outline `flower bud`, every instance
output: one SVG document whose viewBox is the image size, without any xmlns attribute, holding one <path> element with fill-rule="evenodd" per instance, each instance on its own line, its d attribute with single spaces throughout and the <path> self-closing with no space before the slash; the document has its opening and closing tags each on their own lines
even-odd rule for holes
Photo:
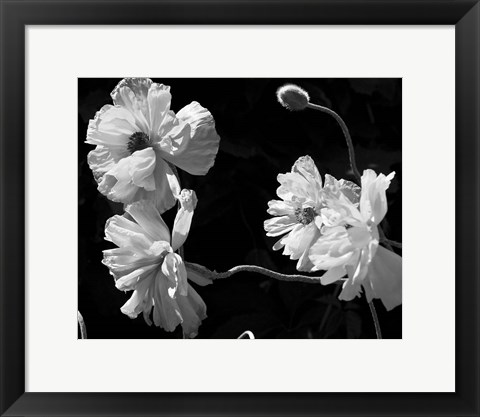
<svg viewBox="0 0 480 417">
<path fill-rule="evenodd" d="M 278 89 L 276 93 L 278 101 L 282 106 L 291 111 L 298 111 L 302 110 L 306 108 L 309 102 L 309 96 L 307 92 L 298 86 L 293 84 L 286 84 Z"/>
<path fill-rule="evenodd" d="M 179 202 L 180 200 L 181 207 L 185 209 L 185 210 L 192 211 L 194 210 L 197 204 L 198 199 L 197 199 L 195 191 L 186 189 L 183 189 L 179 195 L 178 198 Z"/>
</svg>

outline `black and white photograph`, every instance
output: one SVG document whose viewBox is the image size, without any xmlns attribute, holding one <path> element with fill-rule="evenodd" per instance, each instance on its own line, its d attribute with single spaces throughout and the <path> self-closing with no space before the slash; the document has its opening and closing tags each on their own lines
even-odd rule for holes
<svg viewBox="0 0 480 417">
<path fill-rule="evenodd" d="M 131 78 L 78 78 L 78 339 L 402 339 L 402 78 L 159 78 L 154 76 Z"/>
</svg>

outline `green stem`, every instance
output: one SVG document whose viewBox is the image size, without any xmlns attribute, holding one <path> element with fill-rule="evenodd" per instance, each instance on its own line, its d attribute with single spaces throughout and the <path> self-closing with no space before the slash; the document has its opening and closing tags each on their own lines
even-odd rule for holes
<svg viewBox="0 0 480 417">
<path fill-rule="evenodd" d="M 347 126 L 341 117 L 337 113 L 330 109 L 326 107 L 315 104 L 309 103 L 308 102 L 307 107 L 327 114 L 333 117 L 337 122 L 340 126 L 345 137 L 348 149 L 349 155 L 350 164 L 354 175 L 359 183 L 361 185 L 361 176 L 356 164 L 355 152 L 352 140 Z"/>
<path fill-rule="evenodd" d="M 380 326 L 378 318 L 374 304 L 372 299 L 372 301 L 368 303 L 373 320 L 375 328 L 376 335 L 377 339 L 382 339 L 382 335 Z"/>
</svg>

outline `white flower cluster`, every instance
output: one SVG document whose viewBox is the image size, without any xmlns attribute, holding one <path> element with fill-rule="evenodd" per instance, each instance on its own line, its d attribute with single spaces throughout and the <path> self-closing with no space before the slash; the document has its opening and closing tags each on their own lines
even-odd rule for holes
<svg viewBox="0 0 480 417">
<path fill-rule="evenodd" d="M 342 279 L 343 287 L 339 299 L 348 301 L 360 295 L 362 286 L 369 302 L 374 298 L 380 298 L 388 311 L 402 303 L 402 260 L 400 256 L 379 245 L 379 236 L 378 225 L 383 219 L 387 211 L 386 191 L 395 174 L 378 175 L 372 170 L 365 170 L 361 179 L 361 188 L 349 181 L 336 179 L 327 174 L 324 183 L 312 158 L 305 156 L 297 160 L 289 173 L 277 175 L 280 186 L 277 190 L 277 195 L 283 200 L 273 200 L 268 203 L 268 213 L 275 217 L 265 221 L 264 226 L 268 236 L 282 236 L 272 248 L 276 250 L 283 248 L 283 254 L 297 261 L 297 270 L 311 272 L 321 270 L 327 271 L 319 279 L 324 286 Z"/>
</svg>

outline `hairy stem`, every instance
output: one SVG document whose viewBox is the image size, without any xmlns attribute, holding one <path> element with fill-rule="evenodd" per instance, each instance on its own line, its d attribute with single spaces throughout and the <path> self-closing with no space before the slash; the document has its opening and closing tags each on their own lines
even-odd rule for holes
<svg viewBox="0 0 480 417">
<path fill-rule="evenodd" d="M 361 176 L 356 164 L 355 152 L 352 140 L 347 126 L 341 117 L 337 113 L 330 109 L 326 107 L 322 106 L 316 104 L 308 103 L 307 107 L 327 114 L 333 117 L 337 122 L 340 126 L 345 137 L 348 149 L 349 155 L 350 164 L 354 175 L 359 183 L 361 185 Z"/>
<path fill-rule="evenodd" d="M 232 268 L 225 272 L 218 272 L 209 270 L 196 264 L 185 262 L 187 268 L 197 272 L 213 280 L 228 278 L 235 274 L 243 272 L 251 272 L 260 274 L 283 281 L 293 281 L 311 283 L 320 283 L 320 277 L 316 276 L 296 275 L 297 274 L 292 275 L 284 274 L 273 271 L 263 267 L 252 265 L 240 265 Z"/>
<path fill-rule="evenodd" d="M 372 301 L 368 303 L 373 320 L 375 328 L 377 339 L 382 339 L 382 335 L 380 326 L 378 318 L 374 304 L 372 299 Z"/>
<path fill-rule="evenodd" d="M 345 137 L 348 149 L 351 168 L 360 186 L 361 184 L 361 176 L 356 164 L 355 150 L 353 144 L 348 128 L 343 120 L 337 113 L 330 109 L 326 107 L 311 103 L 308 103 L 307 107 L 315 110 L 323 112 L 333 117 L 337 121 L 341 128 Z M 386 238 L 382 229 L 381 226 L 378 226 L 379 233 L 382 241 L 389 250 L 393 251 L 392 246 L 399 247 L 401 248 L 401 244 L 390 240 Z"/>
</svg>

